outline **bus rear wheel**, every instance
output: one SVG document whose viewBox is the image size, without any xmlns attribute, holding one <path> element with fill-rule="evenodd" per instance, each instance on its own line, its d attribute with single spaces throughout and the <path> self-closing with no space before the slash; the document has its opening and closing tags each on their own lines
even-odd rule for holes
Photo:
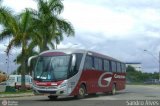
<svg viewBox="0 0 160 106">
<path fill-rule="evenodd" d="M 114 95 L 116 94 L 116 86 L 117 85 L 113 84 L 111 94 Z"/>
<path fill-rule="evenodd" d="M 84 85 L 82 84 L 79 89 L 78 91 L 78 95 L 76 96 L 79 100 L 80 99 L 84 98 L 86 93 L 86 89 Z"/>
<path fill-rule="evenodd" d="M 51 95 L 47 97 L 51 100 L 56 100 L 58 96 L 53 96 Z"/>
</svg>

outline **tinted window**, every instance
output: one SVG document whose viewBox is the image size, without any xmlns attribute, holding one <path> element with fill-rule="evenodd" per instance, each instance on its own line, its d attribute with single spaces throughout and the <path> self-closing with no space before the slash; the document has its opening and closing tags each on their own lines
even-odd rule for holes
<svg viewBox="0 0 160 106">
<path fill-rule="evenodd" d="M 111 62 L 112 72 L 116 72 L 116 62 L 113 61 Z"/>
<path fill-rule="evenodd" d="M 121 64 L 122 70 L 122 72 L 126 72 L 126 68 L 125 64 Z"/>
<path fill-rule="evenodd" d="M 102 70 L 102 59 L 95 57 L 94 60 L 94 68 L 97 70 Z"/>
<path fill-rule="evenodd" d="M 69 73 L 69 77 L 70 77 L 74 75 L 78 72 L 82 58 L 83 55 L 79 53 L 77 54 L 76 55 L 76 63 L 74 68 L 72 70 L 72 67 Z"/>
<path fill-rule="evenodd" d="M 121 64 L 119 63 L 117 63 L 117 72 L 121 72 Z"/>
<path fill-rule="evenodd" d="M 38 80 L 49 81 L 53 81 L 62 79 L 66 79 L 68 74 L 68 69 L 71 57 L 70 55 L 63 55 L 59 56 L 40 56 L 38 60 L 34 71 L 35 71 L 34 76 L 34 78 Z"/>
<path fill-rule="evenodd" d="M 93 67 L 93 60 L 91 56 L 86 56 L 85 62 L 84 69 L 92 69 Z"/>
<path fill-rule="evenodd" d="M 76 70 L 79 70 L 80 65 L 82 58 L 83 55 L 81 54 L 76 54 Z"/>
<path fill-rule="evenodd" d="M 110 68 L 109 65 L 110 67 L 109 62 L 108 60 L 104 60 L 104 70 L 109 72 L 110 70 Z"/>
</svg>

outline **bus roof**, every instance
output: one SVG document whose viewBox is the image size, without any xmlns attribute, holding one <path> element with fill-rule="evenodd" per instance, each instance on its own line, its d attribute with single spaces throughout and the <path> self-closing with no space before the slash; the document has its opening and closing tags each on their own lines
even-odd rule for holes
<svg viewBox="0 0 160 106">
<path fill-rule="evenodd" d="M 106 55 L 102 54 L 96 52 L 83 49 L 56 49 L 52 50 L 48 50 L 41 53 L 39 54 L 42 55 L 49 52 L 62 52 L 66 54 L 79 53 L 87 54 L 99 57 L 111 60 L 121 62 L 121 61 Z M 122 63 L 123 63 L 123 62 L 122 61 Z"/>
</svg>

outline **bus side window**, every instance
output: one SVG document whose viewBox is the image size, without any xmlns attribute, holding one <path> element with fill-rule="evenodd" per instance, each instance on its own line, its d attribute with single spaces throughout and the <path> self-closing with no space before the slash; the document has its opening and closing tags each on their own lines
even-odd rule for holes
<svg viewBox="0 0 160 106">
<path fill-rule="evenodd" d="M 103 70 L 102 67 L 102 59 L 95 57 L 94 58 L 94 68 L 97 70 L 102 71 Z"/>
<path fill-rule="evenodd" d="M 124 63 L 121 64 L 122 72 L 125 73 L 126 72 L 126 68 Z"/>
<path fill-rule="evenodd" d="M 112 72 L 117 72 L 116 67 L 116 62 L 115 61 L 111 61 L 111 66 Z"/>
<path fill-rule="evenodd" d="M 117 72 L 121 72 L 121 65 L 118 61 L 117 64 Z"/>
<path fill-rule="evenodd" d="M 78 72 L 80 65 L 82 58 L 83 54 L 77 53 L 76 56 L 76 63 L 75 67 Z"/>
<path fill-rule="evenodd" d="M 109 72 L 110 71 L 110 67 L 109 60 L 105 60 L 103 61 L 104 63 L 103 64 L 104 68 L 103 66 L 104 70 L 105 71 Z"/>
<path fill-rule="evenodd" d="M 92 57 L 87 55 L 85 60 L 84 69 L 93 69 L 93 58 Z"/>
</svg>

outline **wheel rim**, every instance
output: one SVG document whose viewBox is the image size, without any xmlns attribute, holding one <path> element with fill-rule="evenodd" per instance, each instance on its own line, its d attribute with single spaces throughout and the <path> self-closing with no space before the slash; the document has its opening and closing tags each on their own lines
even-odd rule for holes
<svg viewBox="0 0 160 106">
<path fill-rule="evenodd" d="M 83 90 L 85 89 L 81 88 L 79 90 L 79 95 L 82 96 L 83 96 L 85 91 Z"/>
<path fill-rule="evenodd" d="M 113 88 L 112 93 L 113 94 L 115 94 L 116 91 L 115 88 Z"/>
<path fill-rule="evenodd" d="M 116 88 L 114 86 L 112 89 L 112 94 L 115 94 L 116 92 Z"/>
</svg>

